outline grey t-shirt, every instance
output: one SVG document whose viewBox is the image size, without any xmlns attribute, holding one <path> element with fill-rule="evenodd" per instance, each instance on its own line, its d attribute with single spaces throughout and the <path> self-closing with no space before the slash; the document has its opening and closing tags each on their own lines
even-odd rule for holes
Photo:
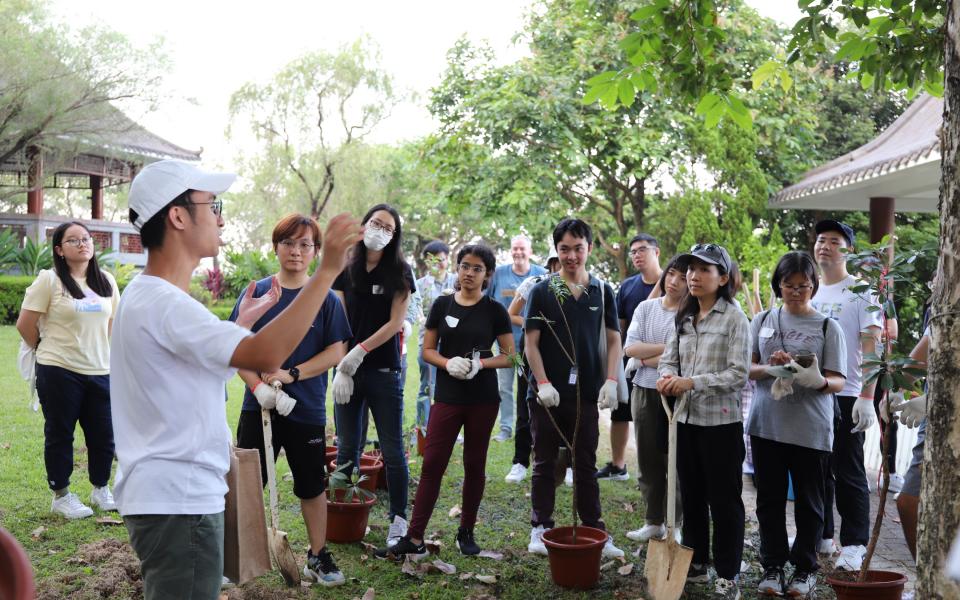
<svg viewBox="0 0 960 600">
<path fill-rule="evenodd" d="M 764 378 L 757 381 L 747 426 L 748 434 L 766 439 L 831 452 L 833 440 L 834 396 L 829 392 L 820 392 L 794 384 L 792 393 L 776 401 L 770 393 L 774 378 Z M 806 316 L 796 316 L 778 307 L 768 312 L 759 314 L 751 324 L 751 355 L 759 355 L 759 364 L 767 364 L 770 356 L 778 350 L 784 350 L 794 356 L 800 353 L 812 353 L 816 355 L 821 369 L 836 372 L 846 376 L 847 363 L 845 342 L 841 328 L 835 320 L 827 318 L 826 339 L 824 339 L 824 316 L 817 314 Z"/>
</svg>

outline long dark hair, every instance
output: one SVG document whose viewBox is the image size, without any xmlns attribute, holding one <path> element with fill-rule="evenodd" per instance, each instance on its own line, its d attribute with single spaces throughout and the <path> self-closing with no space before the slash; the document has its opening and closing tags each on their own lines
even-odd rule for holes
<svg viewBox="0 0 960 600">
<path fill-rule="evenodd" d="M 679 272 L 684 273 L 686 269 L 686 262 L 684 255 L 674 255 L 663 269 L 658 283 L 661 295 L 666 297 L 666 279 L 668 274 L 671 269 Z"/>
<path fill-rule="evenodd" d="M 375 212 L 383 210 L 390 213 L 394 220 L 395 226 L 393 237 L 383 250 L 380 263 L 384 268 L 384 293 L 391 297 L 400 292 L 410 292 L 410 287 L 405 275 L 409 267 L 403 257 L 401 246 L 402 236 L 402 229 L 400 217 L 395 208 L 388 204 L 382 203 L 370 208 L 362 219 L 362 224 L 366 225 Z M 354 286 L 360 280 L 366 269 L 366 257 L 367 249 L 362 239 L 354 246 L 347 270 L 351 282 Z"/>
<path fill-rule="evenodd" d="M 82 299 L 86 296 L 71 275 L 69 266 L 64 257 L 56 252 L 57 247 L 62 247 L 63 238 L 67 230 L 73 226 L 80 226 L 90 235 L 90 231 L 84 224 L 77 221 L 69 221 L 61 224 L 54 230 L 51 242 L 53 253 L 53 264 L 55 272 L 64 287 L 71 296 L 76 299 Z M 112 286 L 107 278 L 99 268 L 96 258 L 96 248 L 92 246 L 93 254 L 88 263 L 86 273 L 86 282 L 90 289 L 102 297 L 111 297 L 114 291 Z"/>
<path fill-rule="evenodd" d="M 687 293 L 682 300 L 675 319 L 678 335 L 684 321 L 689 316 L 696 315 L 700 309 L 699 299 L 689 293 L 689 288 Z M 717 289 L 717 296 L 732 304 L 734 295 L 733 288 L 734 286 L 733 277 L 728 277 L 728 281 Z M 687 257 L 686 265 L 688 269 L 691 264 L 696 261 L 711 264 L 694 257 Z M 731 275 L 731 273 L 726 271 L 722 265 L 715 265 L 720 275 Z M 736 264 L 731 261 L 731 266 Z"/>
</svg>

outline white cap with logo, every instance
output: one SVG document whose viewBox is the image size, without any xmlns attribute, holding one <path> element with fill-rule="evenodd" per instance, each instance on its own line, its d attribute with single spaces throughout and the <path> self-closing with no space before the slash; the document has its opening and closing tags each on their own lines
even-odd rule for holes
<svg viewBox="0 0 960 600">
<path fill-rule="evenodd" d="M 204 171 L 189 163 L 176 160 L 162 160 L 145 166 L 132 181 L 128 199 L 129 208 L 137 212 L 137 218 L 132 225 L 139 231 L 145 223 L 165 206 L 187 190 L 203 191 L 218 195 L 224 192 L 233 184 L 237 176 L 231 173 L 219 173 Z"/>
</svg>

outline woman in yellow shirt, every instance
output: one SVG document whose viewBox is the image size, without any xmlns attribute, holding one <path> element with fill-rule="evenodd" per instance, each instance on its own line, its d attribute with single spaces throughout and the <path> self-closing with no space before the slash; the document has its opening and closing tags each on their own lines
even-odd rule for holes
<svg viewBox="0 0 960 600">
<path fill-rule="evenodd" d="M 45 438 L 44 459 L 49 485 L 54 494 L 51 510 L 71 520 L 91 516 L 94 511 L 68 490 L 72 471 L 74 431 L 78 422 L 83 430 L 87 448 L 89 478 L 94 487 L 90 497 L 91 503 L 102 510 L 117 510 L 108 484 L 114 452 L 109 390 L 109 338 L 111 323 L 119 301 L 119 291 L 112 276 L 98 267 L 90 231 L 80 222 L 67 222 L 57 227 L 52 236 L 53 269 L 41 271 L 26 292 L 16 327 L 25 343 L 36 349 L 37 359 L 36 381 L 38 395 L 45 419 L 44 432 Z"/>
</svg>

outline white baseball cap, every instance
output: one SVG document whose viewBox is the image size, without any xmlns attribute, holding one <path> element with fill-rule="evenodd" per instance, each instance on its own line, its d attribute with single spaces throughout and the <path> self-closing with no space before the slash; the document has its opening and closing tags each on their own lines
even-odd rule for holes
<svg viewBox="0 0 960 600">
<path fill-rule="evenodd" d="M 162 160 L 145 166 L 132 181 L 127 205 L 137 213 L 137 218 L 132 225 L 139 231 L 145 223 L 165 206 L 187 190 L 203 191 L 218 195 L 224 192 L 233 184 L 237 176 L 231 173 L 219 173 L 204 171 L 189 163 L 176 160 Z"/>
</svg>

